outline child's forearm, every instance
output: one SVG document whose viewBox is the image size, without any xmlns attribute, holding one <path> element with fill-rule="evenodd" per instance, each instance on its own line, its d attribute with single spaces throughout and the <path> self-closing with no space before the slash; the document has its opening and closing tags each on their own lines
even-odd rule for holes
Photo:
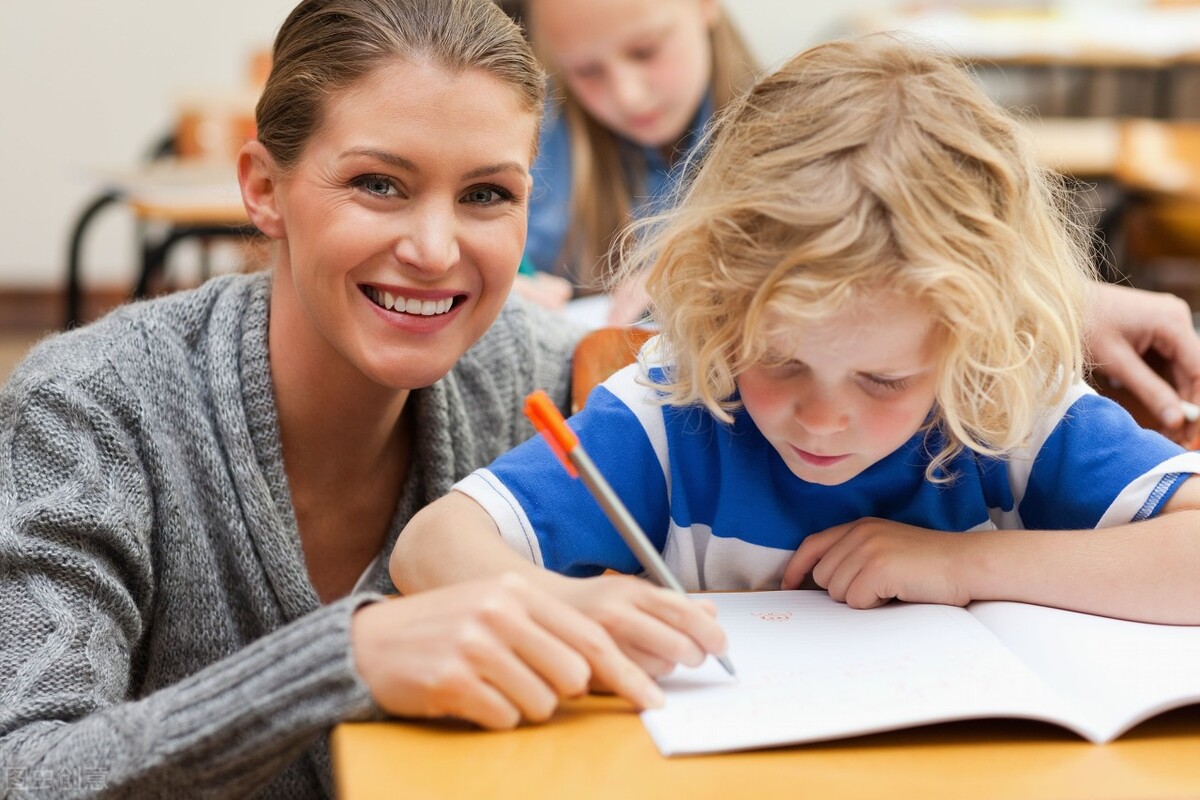
<svg viewBox="0 0 1200 800">
<path fill-rule="evenodd" d="M 492 576 L 507 572 L 518 572 L 539 584 L 552 583 L 556 576 L 523 559 L 505 544 L 492 518 L 474 501 L 459 492 L 452 492 L 417 513 L 402 532 L 390 558 L 389 571 L 396 586 L 402 593 L 412 593 L 462 581 Z"/>
<path fill-rule="evenodd" d="M 1187 510 L 1128 525 L 1092 531 L 1005 531 L 966 535 L 972 538 L 962 550 L 965 585 L 971 599 L 997 599 L 1021 601 L 1134 620 L 1175 624 L 1200 624 L 1200 510 Z"/>
</svg>

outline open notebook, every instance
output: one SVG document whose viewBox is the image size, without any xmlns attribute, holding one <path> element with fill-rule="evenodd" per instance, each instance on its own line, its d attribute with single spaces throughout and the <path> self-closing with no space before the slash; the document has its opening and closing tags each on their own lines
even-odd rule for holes
<svg viewBox="0 0 1200 800">
<path fill-rule="evenodd" d="M 1200 702 L 1200 627 L 1135 623 L 1019 603 L 982 601 L 966 607 L 895 603 L 871 610 L 854 610 L 817 591 L 704 594 L 717 605 L 739 678 L 729 678 L 712 659 L 695 670 L 679 669 L 661 682 L 668 698 L 664 708 L 643 712 L 642 719 L 663 755 L 728 751 L 825 740 L 950 720 L 996 717 L 1028 718 L 1057 723 L 1098 744 L 1114 739 L 1139 722 L 1171 708 Z"/>
</svg>

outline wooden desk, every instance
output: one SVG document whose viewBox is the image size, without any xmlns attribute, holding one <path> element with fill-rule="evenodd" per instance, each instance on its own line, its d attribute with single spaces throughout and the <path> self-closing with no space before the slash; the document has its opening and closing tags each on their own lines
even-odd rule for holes
<svg viewBox="0 0 1200 800">
<path fill-rule="evenodd" d="M 1149 721 L 1116 742 L 1099 747 L 1060 729 L 1038 723 L 1006 720 L 953 723 L 828 743 L 762 751 L 666 759 L 659 755 L 636 714 L 615 698 L 592 697 L 568 704 L 550 723 L 503 733 L 483 732 L 452 723 L 360 723 L 339 725 L 331 736 L 336 787 L 340 800 L 372 800 L 376 798 L 478 798 L 524 800 L 551 797 L 591 800 L 776 798 L 925 798 L 929 800 L 988 800 L 992 798 L 1169 799 L 1200 797 L 1200 707 L 1179 710 Z"/>
<path fill-rule="evenodd" d="M 1152 120 L 1132 120 L 1122 124 L 1119 160 L 1115 175 L 1127 188 L 1181 200 L 1200 201 L 1200 122 L 1164 122 Z"/>
<path fill-rule="evenodd" d="M 1026 121 L 1025 126 L 1030 132 L 1037 159 L 1043 166 L 1069 176 L 1081 179 L 1110 178 L 1117 172 L 1121 159 L 1122 134 L 1120 121 L 1110 118 L 1039 118 Z"/>
</svg>

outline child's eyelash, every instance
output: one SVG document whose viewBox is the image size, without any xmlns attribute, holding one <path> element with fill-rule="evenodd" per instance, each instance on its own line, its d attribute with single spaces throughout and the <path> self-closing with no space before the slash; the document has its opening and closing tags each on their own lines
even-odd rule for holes
<svg viewBox="0 0 1200 800">
<path fill-rule="evenodd" d="M 898 391 L 908 387 L 910 381 L 909 377 L 899 378 L 885 378 L 873 375 L 865 375 L 866 379 L 871 383 L 881 388 L 893 391 Z"/>
</svg>

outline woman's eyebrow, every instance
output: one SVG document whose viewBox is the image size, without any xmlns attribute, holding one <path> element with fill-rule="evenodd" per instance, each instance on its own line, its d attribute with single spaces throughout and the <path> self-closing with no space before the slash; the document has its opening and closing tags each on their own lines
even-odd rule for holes
<svg viewBox="0 0 1200 800">
<path fill-rule="evenodd" d="M 417 164 L 409 159 L 391 152 L 367 147 L 358 147 L 347 150 L 342 154 L 342 158 L 362 156 L 375 159 L 406 172 L 417 173 L 421 171 Z M 528 172 L 526 166 L 516 161 L 503 161 L 495 163 L 483 165 L 470 170 L 464 174 L 463 179 L 468 180 L 498 174 L 504 172 L 514 172 L 523 176 Z"/>
<path fill-rule="evenodd" d="M 364 156 L 384 162 L 398 169 L 415 173 L 420 171 L 414 162 L 400 155 L 386 151 L 364 147 L 357 147 L 347 150 L 342 154 L 342 158 L 353 156 Z"/>
<path fill-rule="evenodd" d="M 526 167 L 522 164 L 516 161 L 504 161 L 482 166 L 469 171 L 464 175 L 464 179 L 471 179 L 493 175 L 504 172 L 515 172 L 522 176 L 527 173 Z"/>
</svg>

